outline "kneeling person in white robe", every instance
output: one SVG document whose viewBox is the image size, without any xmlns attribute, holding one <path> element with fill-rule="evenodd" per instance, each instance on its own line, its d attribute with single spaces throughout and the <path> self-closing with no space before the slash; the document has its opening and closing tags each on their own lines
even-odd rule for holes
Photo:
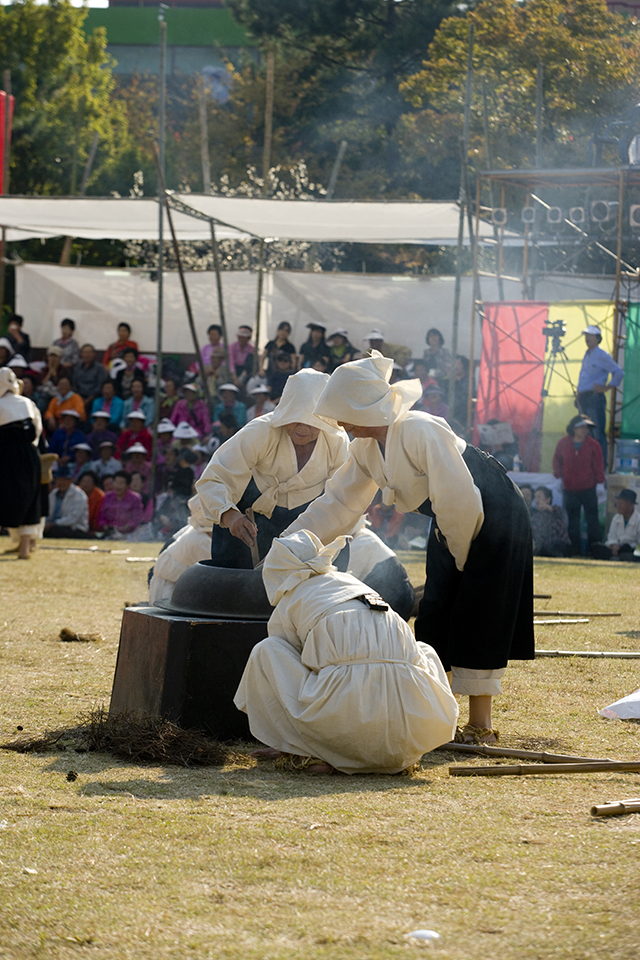
<svg viewBox="0 0 640 960">
<path fill-rule="evenodd" d="M 440 660 L 431 646 L 416 641 L 407 624 L 391 609 L 373 609 L 359 598 L 371 594 L 370 588 L 350 574 L 338 572 L 331 562 L 346 543 L 342 536 L 325 548 L 315 535 L 303 530 L 275 540 L 264 562 L 263 577 L 268 598 L 276 608 L 268 623 L 269 636 L 254 647 L 234 699 L 236 706 L 248 714 L 251 732 L 258 740 L 283 753 L 318 758 L 344 773 L 397 773 L 420 760 L 423 754 L 452 739 L 459 711 Z"/>
</svg>

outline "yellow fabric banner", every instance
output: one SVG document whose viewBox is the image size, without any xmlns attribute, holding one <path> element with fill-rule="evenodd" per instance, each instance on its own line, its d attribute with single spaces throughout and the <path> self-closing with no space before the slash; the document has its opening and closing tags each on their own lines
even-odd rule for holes
<svg viewBox="0 0 640 960">
<path fill-rule="evenodd" d="M 548 324 L 564 321 L 567 330 L 560 343 L 566 357 L 561 354 L 551 357 L 550 341 L 545 356 L 545 382 L 548 392 L 544 404 L 543 415 L 541 460 L 540 471 L 551 472 L 553 454 L 559 440 L 565 435 L 567 424 L 578 411 L 574 405 L 574 398 L 582 362 L 586 351 L 586 344 L 582 331 L 587 325 L 594 324 L 600 327 L 603 337 L 600 346 L 608 352 L 612 352 L 613 340 L 614 305 L 611 301 L 565 301 L 549 303 Z M 610 394 L 606 394 L 609 407 Z"/>
</svg>

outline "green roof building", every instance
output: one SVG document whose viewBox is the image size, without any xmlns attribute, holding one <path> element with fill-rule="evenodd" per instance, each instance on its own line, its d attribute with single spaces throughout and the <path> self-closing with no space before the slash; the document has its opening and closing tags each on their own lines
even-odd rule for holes
<svg viewBox="0 0 640 960">
<path fill-rule="evenodd" d="M 233 18 L 229 10 L 221 6 L 175 7 L 165 9 L 164 15 L 167 26 L 167 73 L 188 75 L 223 66 L 225 57 L 235 63 L 239 60 L 240 49 L 252 46 L 244 30 Z M 159 7 L 118 5 L 105 8 L 89 8 L 83 27 L 88 36 L 98 27 L 105 27 L 107 35 L 107 49 L 117 62 L 114 72 L 121 74 L 154 74 L 158 72 Z"/>
</svg>

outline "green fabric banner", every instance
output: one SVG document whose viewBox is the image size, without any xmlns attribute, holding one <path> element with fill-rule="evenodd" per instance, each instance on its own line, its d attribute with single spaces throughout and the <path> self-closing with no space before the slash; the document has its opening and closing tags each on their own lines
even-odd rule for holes
<svg viewBox="0 0 640 960">
<path fill-rule="evenodd" d="M 640 303 L 629 303 L 625 320 L 626 332 L 626 339 L 624 359 L 623 400 L 621 415 L 621 423 L 620 436 L 625 439 L 640 439 Z"/>
</svg>

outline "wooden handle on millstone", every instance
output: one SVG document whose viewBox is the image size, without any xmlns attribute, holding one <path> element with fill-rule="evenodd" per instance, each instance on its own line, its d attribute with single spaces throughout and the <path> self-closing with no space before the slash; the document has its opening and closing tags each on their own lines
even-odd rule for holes
<svg viewBox="0 0 640 960">
<path fill-rule="evenodd" d="M 250 548 L 253 567 L 256 568 L 260 562 L 259 552 L 256 539 Z M 250 521 L 255 525 L 255 521 L 253 508 L 246 508 L 245 514 Z"/>
</svg>

